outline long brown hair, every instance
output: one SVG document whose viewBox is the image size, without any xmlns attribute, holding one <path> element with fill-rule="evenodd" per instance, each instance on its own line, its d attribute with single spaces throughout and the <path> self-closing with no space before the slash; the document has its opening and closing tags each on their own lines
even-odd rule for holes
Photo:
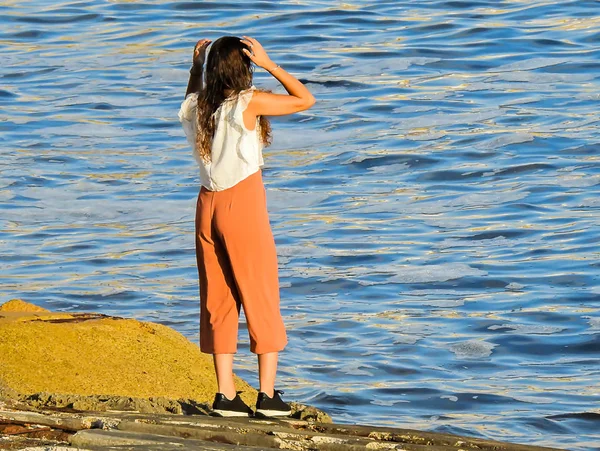
<svg viewBox="0 0 600 451">
<path fill-rule="evenodd" d="M 236 95 L 252 86 L 253 71 L 250 58 L 241 50 L 247 48 L 238 37 L 231 36 L 225 36 L 216 40 L 212 45 L 206 62 L 206 87 L 198 93 L 197 123 L 198 129 L 196 144 L 198 152 L 204 160 L 210 160 L 212 140 L 215 132 L 214 114 L 225 99 Z M 259 116 L 259 131 L 261 140 L 266 147 L 271 141 L 271 129 L 269 121 L 263 116 Z M 232 90 L 228 97 L 224 94 L 226 90 Z"/>
</svg>

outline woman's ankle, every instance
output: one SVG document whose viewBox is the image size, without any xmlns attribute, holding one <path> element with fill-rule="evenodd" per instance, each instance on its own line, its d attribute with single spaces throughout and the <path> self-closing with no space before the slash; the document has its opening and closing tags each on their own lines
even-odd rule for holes
<svg viewBox="0 0 600 451">
<path fill-rule="evenodd" d="M 274 394 L 274 389 L 272 386 L 271 388 L 261 387 L 260 390 L 260 392 L 265 393 L 269 398 L 273 398 Z"/>
<path fill-rule="evenodd" d="M 278 359 L 278 352 L 272 352 L 258 355 L 259 381 L 260 391 L 266 394 L 270 398 L 272 398 L 274 394 L 274 388 L 276 380 L 276 376 Z"/>
<path fill-rule="evenodd" d="M 219 389 L 218 393 L 219 393 L 225 396 L 228 400 L 232 400 L 236 397 L 237 393 L 234 388 L 233 391 L 227 390 L 223 390 Z"/>
<path fill-rule="evenodd" d="M 233 372 L 233 354 L 215 354 L 213 358 L 218 388 L 218 392 L 224 395 L 227 399 L 231 400 L 235 398 L 236 394 Z"/>
</svg>

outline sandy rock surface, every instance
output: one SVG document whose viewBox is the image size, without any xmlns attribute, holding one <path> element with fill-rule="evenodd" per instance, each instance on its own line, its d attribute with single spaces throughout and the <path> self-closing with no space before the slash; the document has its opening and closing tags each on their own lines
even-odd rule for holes
<svg viewBox="0 0 600 451">
<path fill-rule="evenodd" d="M 19 299 L 12 299 L 5 303 L 0 306 L 0 312 L 49 312 L 48 310 L 38 306 L 34 304 L 28 303 Z"/>
<path fill-rule="evenodd" d="M 132 410 L 151 412 L 171 412 L 179 410 L 170 400 L 191 400 L 199 404 L 211 402 L 217 389 L 211 356 L 201 353 L 198 346 L 171 328 L 158 324 L 92 313 L 61 313 L 51 312 L 20 300 L 12 300 L 0 306 L 0 395 L 14 398 L 17 394 L 22 400 L 29 399 L 33 404 L 63 406 L 73 404 L 85 410 L 102 410 L 113 405 L 123 406 L 128 404 Z M 236 384 L 246 402 L 254 404 L 257 391 L 237 377 Z"/>
</svg>

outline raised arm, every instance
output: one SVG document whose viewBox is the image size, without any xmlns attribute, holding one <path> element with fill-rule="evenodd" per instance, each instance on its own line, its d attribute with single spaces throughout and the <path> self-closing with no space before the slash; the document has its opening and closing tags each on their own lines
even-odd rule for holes
<svg viewBox="0 0 600 451">
<path fill-rule="evenodd" d="M 203 66 L 206 55 L 206 50 L 211 41 L 208 39 L 200 39 L 197 43 L 194 49 L 193 58 L 193 64 L 190 70 L 190 76 L 185 96 L 186 98 L 190 93 L 202 91 Z"/>
<path fill-rule="evenodd" d="M 248 113 L 257 116 L 269 116 L 286 115 L 309 109 L 315 102 L 315 98 L 305 86 L 297 79 L 271 60 L 262 46 L 256 39 L 245 36 L 242 42 L 249 48 L 243 50 L 256 65 L 263 68 L 269 72 L 281 83 L 288 93 L 287 95 L 267 93 L 265 92 L 255 92 L 248 107 Z"/>
</svg>

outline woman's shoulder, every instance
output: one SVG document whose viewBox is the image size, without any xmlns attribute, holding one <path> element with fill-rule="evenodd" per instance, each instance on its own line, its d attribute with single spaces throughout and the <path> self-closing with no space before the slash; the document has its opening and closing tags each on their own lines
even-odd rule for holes
<svg viewBox="0 0 600 451">
<path fill-rule="evenodd" d="M 256 90 L 256 88 L 253 84 L 251 87 L 237 92 L 232 94 L 224 99 L 217 111 L 238 112 L 243 112 L 247 107 L 251 100 L 252 100 L 253 94 Z"/>
<path fill-rule="evenodd" d="M 185 98 L 183 102 L 183 103 L 193 100 L 197 101 L 199 94 L 198 92 L 190 92 Z"/>
<path fill-rule="evenodd" d="M 237 92 L 230 95 L 224 99 L 223 103 L 228 102 L 235 102 L 246 97 L 252 97 L 252 95 L 257 89 L 253 84 L 252 86 L 246 89 Z"/>
<path fill-rule="evenodd" d="M 237 104 L 241 109 L 242 111 L 246 109 L 252 98 L 257 89 L 253 84 L 250 88 L 241 91 L 236 95 Z"/>
<path fill-rule="evenodd" d="M 188 94 L 182 102 L 181 105 L 182 110 L 185 106 L 185 108 L 192 107 L 190 106 L 196 107 L 198 102 L 199 93 L 195 92 Z"/>
<path fill-rule="evenodd" d="M 195 115 L 195 110 L 197 109 L 198 93 L 189 93 L 185 98 L 180 107 L 179 114 L 178 114 L 180 121 L 186 120 L 191 121 Z"/>
</svg>

